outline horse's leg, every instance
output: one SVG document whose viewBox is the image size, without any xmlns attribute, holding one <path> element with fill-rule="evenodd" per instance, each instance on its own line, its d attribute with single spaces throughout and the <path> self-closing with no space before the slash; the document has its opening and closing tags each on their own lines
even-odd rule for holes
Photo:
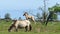
<svg viewBox="0 0 60 34">
<path fill-rule="evenodd" d="M 18 29 L 16 26 L 16 31 L 17 33 Z"/>
<path fill-rule="evenodd" d="M 29 26 L 29 31 L 33 30 L 32 29 L 32 26 L 30 24 Z"/>
<path fill-rule="evenodd" d="M 28 26 L 25 27 L 26 31 L 28 30 Z"/>
<path fill-rule="evenodd" d="M 35 20 L 36 19 L 32 18 L 33 22 L 36 24 Z"/>
<path fill-rule="evenodd" d="M 18 30 L 18 26 L 15 26 L 15 30 L 17 33 Z"/>
</svg>

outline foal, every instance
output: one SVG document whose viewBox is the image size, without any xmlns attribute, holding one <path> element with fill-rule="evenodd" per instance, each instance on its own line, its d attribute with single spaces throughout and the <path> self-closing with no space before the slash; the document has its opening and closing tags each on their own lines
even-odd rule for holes
<svg viewBox="0 0 60 34">
<path fill-rule="evenodd" d="M 26 20 L 31 19 L 34 23 L 35 21 L 35 25 L 36 23 L 34 17 L 34 16 L 27 15 L 29 14 L 26 12 L 22 15 L 26 17 Z"/>
<path fill-rule="evenodd" d="M 17 31 L 19 25 L 20 28 L 21 27 L 25 28 L 27 32 L 28 31 L 31 31 L 32 29 L 32 28 L 31 24 L 29 20 L 20 20 L 22 21 L 18 20 L 14 20 L 14 21 L 10 27 L 9 27 L 8 31 L 10 32 L 14 26 L 15 30 L 16 29 L 17 32 L 18 30 Z"/>
</svg>

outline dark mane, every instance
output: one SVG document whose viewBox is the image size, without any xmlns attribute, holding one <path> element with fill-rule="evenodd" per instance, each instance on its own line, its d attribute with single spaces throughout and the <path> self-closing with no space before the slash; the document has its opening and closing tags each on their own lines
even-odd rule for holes
<svg viewBox="0 0 60 34">
<path fill-rule="evenodd" d="M 10 32 L 10 31 L 14 26 L 15 28 L 15 24 L 17 20 L 12 20 L 14 23 L 9 27 L 8 31 Z"/>
<path fill-rule="evenodd" d="M 15 24 L 17 20 L 13 20 L 14 23 L 12 24 Z"/>
<path fill-rule="evenodd" d="M 28 16 L 28 13 L 26 12 L 22 15 L 24 16 L 26 13 Z"/>
</svg>

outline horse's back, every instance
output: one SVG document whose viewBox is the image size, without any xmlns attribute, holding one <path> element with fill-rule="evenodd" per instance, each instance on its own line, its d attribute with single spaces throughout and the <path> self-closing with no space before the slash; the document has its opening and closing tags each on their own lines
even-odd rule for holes
<svg viewBox="0 0 60 34">
<path fill-rule="evenodd" d="M 22 27 L 24 27 L 30 25 L 30 21 L 28 20 L 21 20 L 23 21 L 18 20 L 15 25 L 17 26 L 18 25 Z"/>
</svg>

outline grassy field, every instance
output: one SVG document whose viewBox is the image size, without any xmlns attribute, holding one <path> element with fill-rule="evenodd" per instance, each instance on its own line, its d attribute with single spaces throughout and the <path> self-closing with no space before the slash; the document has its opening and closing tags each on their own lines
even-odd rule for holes
<svg viewBox="0 0 60 34">
<path fill-rule="evenodd" d="M 12 22 L 11 21 L 9 22 L 3 21 L 5 20 L 0 20 L 0 34 L 60 34 L 60 22 L 51 22 L 53 23 L 49 22 L 47 26 L 43 25 L 39 22 L 36 23 L 38 24 L 35 24 L 32 22 L 31 21 L 32 25 L 32 31 L 30 32 L 25 32 L 25 30 L 23 29 L 18 29 L 18 32 L 13 32 L 15 31 L 11 32 L 8 32 L 8 29 Z"/>
</svg>

